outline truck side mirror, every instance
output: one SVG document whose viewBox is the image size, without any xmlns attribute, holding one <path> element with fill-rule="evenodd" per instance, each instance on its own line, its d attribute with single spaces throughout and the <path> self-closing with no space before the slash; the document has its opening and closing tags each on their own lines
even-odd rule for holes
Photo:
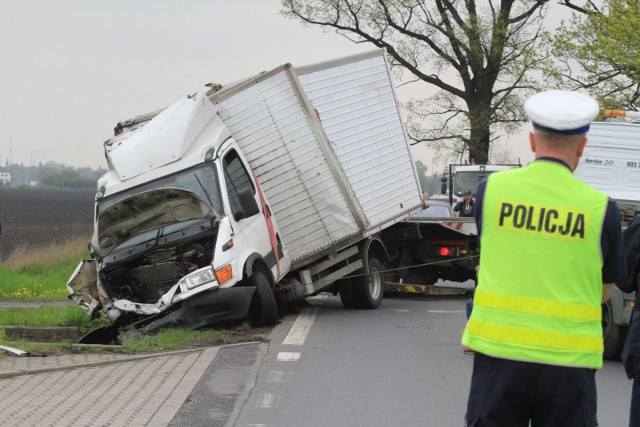
<svg viewBox="0 0 640 427">
<path fill-rule="evenodd" d="M 234 212 L 233 216 L 236 221 L 256 215 L 260 212 L 259 207 L 256 201 L 251 187 L 245 187 L 237 192 L 241 208 L 241 210 Z"/>
<path fill-rule="evenodd" d="M 447 180 L 446 178 L 442 178 L 441 181 L 441 194 L 446 194 L 447 190 Z"/>
</svg>

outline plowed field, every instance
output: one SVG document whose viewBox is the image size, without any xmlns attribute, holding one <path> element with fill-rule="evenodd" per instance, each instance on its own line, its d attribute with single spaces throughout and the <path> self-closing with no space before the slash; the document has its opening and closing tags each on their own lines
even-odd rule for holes
<svg viewBox="0 0 640 427">
<path fill-rule="evenodd" d="M 34 247 L 45 245 L 66 240 L 73 237 L 86 236 L 88 243 L 91 236 L 93 225 L 93 204 L 96 190 L 76 190 L 31 188 L 17 189 L 0 188 L 0 222 L 1 226 L 0 245 L 0 262 L 6 258 L 17 245 L 24 244 Z"/>
</svg>

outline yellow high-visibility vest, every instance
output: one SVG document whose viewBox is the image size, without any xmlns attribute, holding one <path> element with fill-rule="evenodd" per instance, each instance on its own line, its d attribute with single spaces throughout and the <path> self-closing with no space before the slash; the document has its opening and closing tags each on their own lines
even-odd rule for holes
<svg viewBox="0 0 640 427">
<path fill-rule="evenodd" d="M 515 169 L 492 174 L 487 184 L 484 198 L 480 269 L 472 313 L 462 338 L 462 344 L 478 352 L 500 358 L 549 364 L 595 368 L 602 367 L 603 342 L 601 321 L 602 275 L 601 234 L 608 196 L 574 177 L 568 168 L 555 162 L 540 160 L 522 169 Z"/>
</svg>

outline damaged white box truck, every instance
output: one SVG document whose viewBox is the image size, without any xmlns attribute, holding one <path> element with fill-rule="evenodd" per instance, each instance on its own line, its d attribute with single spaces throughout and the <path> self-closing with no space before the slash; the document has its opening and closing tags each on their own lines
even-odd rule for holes
<svg viewBox="0 0 640 427">
<path fill-rule="evenodd" d="M 99 179 L 95 207 L 95 225 L 90 247 L 91 259 L 82 261 L 67 284 L 69 296 L 94 317 L 101 308 L 112 324 L 86 336 L 82 342 L 110 343 L 126 332 L 150 333 L 171 326 L 196 328 L 224 320 L 248 319 L 255 325 L 276 323 L 279 306 L 323 292 L 339 293 L 344 306 L 351 308 L 378 308 L 385 288 L 382 266 L 388 259 L 387 250 L 378 233 L 421 209 L 423 201 L 384 51 L 380 50 L 298 69 L 288 64 L 246 80 L 184 98 L 169 108 L 119 123 L 112 138 L 103 144 L 109 171 Z"/>
</svg>

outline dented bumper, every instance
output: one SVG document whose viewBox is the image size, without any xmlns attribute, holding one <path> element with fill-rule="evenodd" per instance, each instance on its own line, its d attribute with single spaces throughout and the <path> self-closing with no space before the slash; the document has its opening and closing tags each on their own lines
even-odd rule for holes
<svg viewBox="0 0 640 427">
<path fill-rule="evenodd" d="M 166 311 L 130 322 L 125 321 L 130 317 L 124 315 L 111 324 L 93 331 L 81 338 L 78 342 L 82 344 L 109 344 L 116 341 L 123 335 L 139 335 L 153 334 L 163 329 L 178 327 L 189 329 L 195 329 L 223 321 L 244 319 L 248 314 L 255 287 L 232 287 L 234 288 L 219 289 L 203 292 L 180 302 Z"/>
<path fill-rule="evenodd" d="M 137 331 L 143 334 L 152 334 L 162 329 L 173 327 L 179 327 L 187 329 L 195 329 L 219 322 L 231 320 L 242 320 L 247 316 L 256 287 L 233 287 L 203 292 L 183 301 L 172 310 L 154 315 L 121 328 L 124 333 Z"/>
</svg>

